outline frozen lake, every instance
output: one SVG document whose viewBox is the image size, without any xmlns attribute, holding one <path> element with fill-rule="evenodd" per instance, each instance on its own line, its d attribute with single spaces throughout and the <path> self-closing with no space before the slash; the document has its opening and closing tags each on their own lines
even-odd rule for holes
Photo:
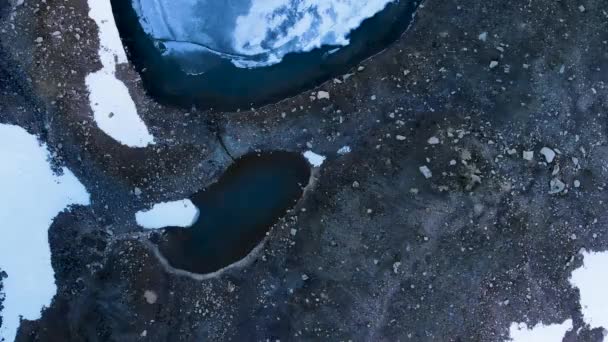
<svg viewBox="0 0 608 342">
<path fill-rule="evenodd" d="M 238 0 L 222 1 L 200 0 L 135 0 L 129 1 L 111 0 L 117 25 L 122 38 L 130 53 L 130 58 L 142 75 L 147 91 L 158 100 L 188 107 L 193 104 L 207 108 L 211 107 L 225 109 L 247 108 L 252 104 L 265 104 L 302 91 L 337 75 L 343 74 L 363 59 L 381 50 L 398 38 L 411 23 L 417 4 L 410 0 L 337 0 L 333 1 L 311 0 Z"/>
<path fill-rule="evenodd" d="M 229 59 L 236 67 L 247 68 L 263 67 L 279 63 L 287 53 L 307 52 L 323 46 L 339 47 L 349 45 L 349 33 L 358 27 L 364 20 L 373 16 L 385 8 L 387 4 L 397 0 L 240 0 L 226 1 L 204 0 L 135 0 L 133 4 L 144 31 L 152 37 L 165 53 L 181 60 L 187 73 L 205 72 L 205 65 L 198 62 L 197 55 L 211 53 Z"/>
</svg>

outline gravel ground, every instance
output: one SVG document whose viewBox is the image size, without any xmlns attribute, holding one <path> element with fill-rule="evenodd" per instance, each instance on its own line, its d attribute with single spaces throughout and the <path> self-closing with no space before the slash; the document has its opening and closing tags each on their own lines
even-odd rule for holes
<svg viewBox="0 0 608 342">
<path fill-rule="evenodd" d="M 608 3 L 602 0 L 565 1 L 425 0 L 411 29 L 389 48 L 355 67 L 349 74 L 270 106 L 230 113 L 164 107 L 145 95 L 138 74 L 130 65 L 121 65 L 119 76 L 128 85 L 140 114 L 159 143 L 149 148 L 133 149 L 120 145 L 95 127 L 83 78 L 99 68 L 97 33 L 84 0 L 25 1 L 23 5 L 0 7 L 0 123 L 18 123 L 47 142 L 58 164 L 69 166 L 91 193 L 92 205 L 59 215 L 48 232 L 59 293 L 39 321 L 23 321 L 17 341 L 263 341 L 267 340 L 394 341 L 506 341 L 511 322 L 560 323 L 571 317 L 574 327 L 565 341 L 601 341 L 602 330 L 589 328 L 582 320 L 578 291 L 567 282 L 572 270 L 581 265 L 579 250 L 608 251 L 607 183 L 608 175 Z M 167 272 L 148 244 L 150 236 L 135 225 L 134 213 L 154 202 L 184 198 L 214 182 L 234 158 L 251 151 L 272 149 L 302 151 L 310 149 L 328 157 L 297 207 L 272 228 L 263 247 L 242 267 L 230 269 L 215 278 L 200 280 Z M 556 153 L 551 162 L 540 151 L 545 147 Z M 349 154 L 336 153 L 343 145 L 352 148 Z M 329 93 L 329 99 L 317 95 L 318 90 Z"/>
</svg>

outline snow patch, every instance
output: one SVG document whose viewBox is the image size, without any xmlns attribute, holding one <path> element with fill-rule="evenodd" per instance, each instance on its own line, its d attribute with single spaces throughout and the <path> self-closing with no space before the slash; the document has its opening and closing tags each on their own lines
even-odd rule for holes
<svg viewBox="0 0 608 342">
<path fill-rule="evenodd" d="M 88 3 L 90 8 L 89 15 L 97 24 L 99 33 L 99 57 L 103 68 L 86 76 L 85 82 L 89 93 L 89 101 L 94 114 L 94 120 L 100 129 L 115 140 L 130 147 L 145 147 L 154 143 L 154 139 L 143 121 L 139 116 L 135 105 L 125 84 L 115 77 L 116 64 L 127 63 L 127 59 L 113 16 L 110 0 L 89 0 Z"/>
<path fill-rule="evenodd" d="M 589 324 L 592 328 L 602 327 L 608 329 L 608 293 L 606 289 L 608 286 L 608 275 L 606 272 L 606 265 L 608 265 L 608 252 L 601 252 L 601 253 L 585 251 L 580 252 L 583 256 L 583 266 L 573 271 L 570 278 L 571 285 L 578 288 L 580 292 L 580 302 L 584 321 Z M 608 341 L 605 336 L 604 341 Z"/>
<path fill-rule="evenodd" d="M 136 213 L 136 222 L 142 227 L 148 229 L 158 229 L 166 227 L 181 227 L 186 228 L 191 226 L 199 219 L 199 209 L 189 200 L 184 198 L 184 200 L 169 202 L 164 202 L 156 204 L 149 210 L 143 210 Z"/>
<path fill-rule="evenodd" d="M 39 143 L 36 137 L 26 132 L 23 128 L 12 125 L 0 124 L 0 267 L 9 276 L 3 280 L 5 299 L 2 314 L 3 324 L 0 330 L 0 340 L 13 341 L 20 323 L 20 317 L 30 320 L 39 319 L 43 308 L 50 305 L 52 299 L 56 292 L 56 288 L 48 238 L 48 230 L 55 216 L 73 204 L 88 205 L 90 201 L 88 192 L 69 169 L 64 167 L 60 175 L 54 173 L 49 164 L 50 155 L 45 145 Z"/>
<path fill-rule="evenodd" d="M 562 340 L 568 330 L 572 330 L 572 320 L 569 319 L 560 324 L 544 325 L 540 323 L 533 327 L 529 328 L 526 323 L 512 323 L 510 327 L 510 337 L 512 341 L 517 342 L 558 342 Z"/>
<path fill-rule="evenodd" d="M 303 155 L 313 167 L 320 167 L 323 163 L 325 161 L 326 157 L 323 156 L 315 153 L 311 151 L 307 151 L 303 153 Z"/>
</svg>

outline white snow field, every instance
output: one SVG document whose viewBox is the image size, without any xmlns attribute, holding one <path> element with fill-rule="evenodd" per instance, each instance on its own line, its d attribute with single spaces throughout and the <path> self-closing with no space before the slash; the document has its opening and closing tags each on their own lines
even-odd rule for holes
<svg viewBox="0 0 608 342">
<path fill-rule="evenodd" d="M 88 0 L 90 10 L 89 15 L 97 24 L 99 31 L 99 57 L 103 68 L 88 75 L 85 80 L 89 93 L 89 100 L 97 126 L 104 132 L 115 140 L 130 147 L 145 147 L 154 143 L 154 139 L 144 122 L 139 116 L 135 105 L 125 84 L 115 77 L 116 65 L 128 62 L 113 16 L 110 0 Z"/>
<path fill-rule="evenodd" d="M 73 204 L 88 205 L 90 200 L 88 192 L 70 170 L 64 167 L 59 175 L 52 171 L 49 162 L 50 155 L 45 145 L 40 143 L 35 136 L 28 133 L 22 128 L 14 125 L 0 124 L 0 269 L 7 273 L 8 277 L 3 280 L 5 300 L 2 313 L 3 324 L 0 330 L 0 340 L 13 341 L 20 322 L 20 317 L 30 320 L 39 319 L 42 307 L 49 306 L 56 291 L 55 281 L 48 240 L 48 230 L 55 216 Z"/>
<path fill-rule="evenodd" d="M 608 274 L 606 271 L 606 265 L 608 265 L 608 252 L 596 252 L 582 251 L 583 259 L 583 266 L 573 271 L 571 275 L 570 282 L 573 286 L 578 288 L 580 292 L 580 302 L 584 320 L 588 324 L 593 328 L 601 327 L 608 329 L 608 290 Z M 604 342 L 608 342 L 608 338 L 604 335 Z"/>
<path fill-rule="evenodd" d="M 526 323 L 512 323 L 510 327 L 510 338 L 515 342 L 561 342 L 567 331 L 572 329 L 572 320 L 569 319 L 560 324 L 556 324 L 544 325 L 540 323 L 533 327 L 528 327 Z"/>
</svg>

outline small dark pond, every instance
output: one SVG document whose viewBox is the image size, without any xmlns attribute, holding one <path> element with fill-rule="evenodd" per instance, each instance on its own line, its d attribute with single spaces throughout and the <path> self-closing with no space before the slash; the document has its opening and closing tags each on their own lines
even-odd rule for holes
<svg viewBox="0 0 608 342">
<path fill-rule="evenodd" d="M 216 53 L 215 49 L 220 50 L 230 45 L 224 36 L 214 40 L 213 35 L 224 26 L 230 24 L 240 14 L 242 3 L 252 4 L 254 0 L 233 0 L 224 3 L 205 0 L 190 3 L 200 8 L 200 15 L 206 17 L 197 23 L 197 15 L 178 7 L 163 10 L 162 6 L 178 6 L 168 0 L 111 0 L 116 23 L 131 60 L 141 74 L 147 92 L 159 102 L 187 107 L 195 105 L 202 109 L 212 107 L 216 109 L 229 110 L 274 102 L 301 92 L 347 71 L 362 60 L 380 51 L 396 40 L 409 26 L 419 2 L 412 0 L 395 0 L 371 17 L 365 20 L 347 35 L 350 44 L 344 46 L 326 45 L 303 52 L 291 52 L 281 56 L 282 62 L 268 66 L 252 68 L 237 67 L 232 61 L 244 56 Z M 162 26 L 165 35 L 185 37 L 185 41 L 160 39 L 149 34 L 149 27 Z M 227 13 L 209 13 L 209 9 L 218 8 L 219 3 Z M 369 6 L 373 0 L 357 0 L 357 6 Z M 265 25 L 262 21 L 275 19 L 280 13 L 274 17 L 260 20 L 260 25 Z M 305 3 L 291 0 L 294 7 Z M 192 29 L 192 25 L 200 26 L 203 32 Z M 316 6 L 326 6 L 322 1 L 318 1 Z M 298 15 L 302 13 L 291 11 L 288 15 Z M 303 31 L 301 35 L 306 36 L 311 31 Z M 256 4 L 264 4 L 263 0 L 257 0 Z M 280 33 L 272 38 L 280 40 Z M 333 18 L 340 14 L 328 13 Z M 183 71 L 190 68 L 196 72 Z M 251 27 L 254 32 L 258 24 Z M 248 47 L 246 42 L 241 48 Z M 181 20 L 181 16 L 189 17 Z"/>
<path fill-rule="evenodd" d="M 238 159 L 221 177 L 218 182 L 191 197 L 191 201 L 200 209 L 199 220 L 190 228 L 167 228 L 158 243 L 160 252 L 172 267 L 200 274 L 214 272 L 244 258 L 261 242 L 271 227 L 301 198 L 304 187 L 308 185 L 310 174 L 310 166 L 305 158 L 299 154 L 286 152 L 269 152 L 261 154 L 249 154 Z"/>
</svg>

